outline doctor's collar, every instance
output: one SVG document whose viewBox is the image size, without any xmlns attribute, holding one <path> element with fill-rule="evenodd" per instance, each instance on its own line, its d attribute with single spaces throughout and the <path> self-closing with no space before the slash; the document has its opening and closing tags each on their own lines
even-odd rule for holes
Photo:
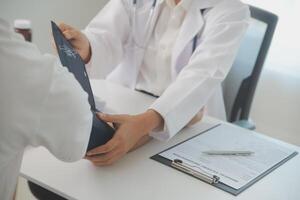
<svg viewBox="0 0 300 200">
<path fill-rule="evenodd" d="M 184 1 L 180 3 L 182 3 L 186 1 L 186 3 L 184 3 L 184 8 L 191 8 L 189 7 L 194 6 L 201 9 L 212 8 L 212 7 L 225 0 L 181 0 Z M 169 0 L 157 0 L 157 5 L 159 5 L 164 2 L 168 3 L 166 2 Z"/>
<path fill-rule="evenodd" d="M 193 0 L 181 0 L 178 5 L 175 4 L 175 0 L 162 0 L 165 1 L 168 6 L 172 8 L 176 8 L 174 7 L 179 6 L 186 10 L 188 10 Z"/>
<path fill-rule="evenodd" d="M 193 3 L 196 3 L 194 4 L 197 8 L 204 9 L 211 8 L 215 6 L 221 2 L 225 0 L 193 0 Z"/>
</svg>

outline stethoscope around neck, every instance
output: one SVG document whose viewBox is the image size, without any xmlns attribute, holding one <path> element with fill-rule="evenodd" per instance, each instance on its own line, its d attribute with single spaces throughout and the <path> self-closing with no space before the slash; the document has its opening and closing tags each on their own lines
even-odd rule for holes
<svg viewBox="0 0 300 200">
<path fill-rule="evenodd" d="M 137 47 L 141 48 L 142 49 L 146 49 L 147 47 L 148 42 L 150 39 L 152 33 L 150 29 L 151 27 L 149 26 L 153 23 L 154 17 L 154 11 L 156 7 L 157 3 L 157 0 L 153 0 L 150 11 L 145 27 L 146 27 L 144 31 L 143 42 L 139 43 L 140 42 L 137 42 L 136 32 L 137 33 L 136 25 L 136 21 L 137 5 L 138 0 L 133 0 L 133 9 L 132 28 L 132 33 L 133 41 Z M 194 53 L 197 47 L 198 41 L 198 34 L 194 36 L 193 41 L 192 50 L 192 54 Z M 202 14 L 204 10 L 201 10 Z"/>
</svg>

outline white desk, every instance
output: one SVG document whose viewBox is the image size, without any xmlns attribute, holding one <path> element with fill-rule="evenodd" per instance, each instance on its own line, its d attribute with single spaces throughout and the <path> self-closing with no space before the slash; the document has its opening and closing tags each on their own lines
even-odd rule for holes
<svg viewBox="0 0 300 200">
<path fill-rule="evenodd" d="M 113 166 L 105 167 L 95 167 L 89 162 L 85 160 L 70 164 L 58 161 L 43 148 L 31 149 L 25 153 L 21 171 L 22 176 L 36 183 L 69 199 L 92 200 L 181 200 L 205 199 L 203 200 L 227 200 L 231 199 L 242 200 L 300 200 L 300 155 L 297 156 L 270 174 L 236 197 L 196 179 L 170 168 L 148 158 L 149 157 L 175 144 L 196 134 L 210 126 L 215 124 L 219 121 L 206 117 L 203 122 L 198 124 L 192 128 L 187 129 L 167 143 L 158 142 L 154 140 L 134 152 L 130 153 L 124 158 Z M 143 94 L 103 81 L 93 81 L 92 83 L 95 95 L 107 102 L 105 109 L 111 111 L 111 108 L 120 113 L 137 113 L 146 109 L 149 104 L 153 103 L 153 98 Z M 300 147 L 293 146 L 296 150 L 300 152 Z"/>
</svg>

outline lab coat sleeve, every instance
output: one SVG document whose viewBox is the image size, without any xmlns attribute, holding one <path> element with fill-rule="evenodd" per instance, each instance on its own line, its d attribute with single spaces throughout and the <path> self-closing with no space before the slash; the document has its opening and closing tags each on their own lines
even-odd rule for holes
<svg viewBox="0 0 300 200">
<path fill-rule="evenodd" d="M 248 6 L 244 5 L 229 9 L 228 6 L 219 6 L 219 8 L 211 11 L 211 17 L 207 17 L 206 25 L 200 39 L 200 43 L 191 58 L 189 62 L 178 75 L 176 79 L 165 91 L 161 97 L 156 100 L 150 108 L 156 110 L 164 118 L 164 128 L 160 131 L 155 131 L 150 134 L 153 137 L 160 140 L 168 140 L 178 132 L 199 112 L 201 108 L 205 106 L 210 97 L 225 78 L 231 67 L 243 36 L 248 26 L 250 14 Z"/>
<path fill-rule="evenodd" d="M 29 145 L 36 146 L 44 146 L 58 158 L 64 161 L 74 161 L 83 157 L 86 151 L 90 135 L 92 123 L 92 116 L 88 102 L 87 94 L 83 90 L 72 74 L 67 69 L 61 65 L 57 57 L 50 55 L 43 55 L 34 44 L 26 42 L 20 35 L 15 33 L 8 23 L 0 19 L 0 75 L 1 73 L 0 86 L 1 95 L 0 106 L 1 114 L 5 114 L 1 119 L 1 125 L 6 124 L 0 130 L 9 133 L 9 139 L 3 138 L 6 143 L 0 145 L 6 149 L 12 148 L 16 150 L 20 148 L 24 148 Z"/>
<path fill-rule="evenodd" d="M 90 62 L 86 66 L 90 78 L 104 78 L 108 74 L 120 63 L 123 56 L 124 46 L 128 39 L 130 30 L 129 7 L 129 0 L 110 0 L 107 4 L 98 14 L 88 25 L 83 32 L 87 37 L 90 43 L 92 55 Z"/>
</svg>

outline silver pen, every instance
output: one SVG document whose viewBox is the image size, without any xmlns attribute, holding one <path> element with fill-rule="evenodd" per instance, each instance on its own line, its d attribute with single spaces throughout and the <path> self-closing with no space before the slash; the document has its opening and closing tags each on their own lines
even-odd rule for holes
<svg viewBox="0 0 300 200">
<path fill-rule="evenodd" d="M 227 155 L 242 156 L 249 156 L 253 154 L 255 153 L 251 151 L 238 151 L 230 150 L 232 151 L 223 150 L 225 151 L 221 150 L 212 150 L 210 151 L 203 151 L 202 153 L 209 155 Z"/>
</svg>

